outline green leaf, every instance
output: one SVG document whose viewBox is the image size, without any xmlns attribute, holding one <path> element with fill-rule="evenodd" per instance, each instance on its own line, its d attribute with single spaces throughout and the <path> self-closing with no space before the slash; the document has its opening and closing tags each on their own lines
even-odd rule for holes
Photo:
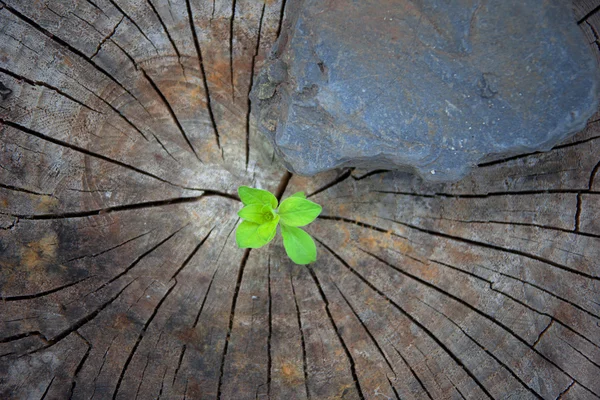
<svg viewBox="0 0 600 400">
<path fill-rule="evenodd" d="M 298 192 L 294 194 L 289 197 L 297 197 L 301 198 L 306 199 L 306 196 L 304 192 Z"/>
<path fill-rule="evenodd" d="M 261 224 L 272 221 L 276 216 L 270 205 L 250 204 L 238 212 L 238 216 L 243 219 L 254 223 Z"/>
<path fill-rule="evenodd" d="M 262 240 L 266 240 L 266 244 L 270 242 L 274 237 L 276 233 L 276 228 L 280 220 L 280 218 L 277 214 L 274 219 L 259 226 L 257 233 Z"/>
<path fill-rule="evenodd" d="M 263 205 L 257 204 L 251 204 L 244 207 L 238 212 L 238 216 L 244 220 L 259 224 L 266 222 L 265 217 L 262 210 Z"/>
<path fill-rule="evenodd" d="M 300 228 L 289 226 L 282 223 L 281 228 L 281 232 L 282 234 L 284 247 L 289 258 L 296 264 L 303 265 L 316 261 L 316 246 L 311 236 Z"/>
<path fill-rule="evenodd" d="M 260 225 L 249 221 L 243 221 L 238 227 L 236 231 L 236 241 L 239 248 L 258 248 L 264 245 L 258 236 L 257 231 Z"/>
<path fill-rule="evenodd" d="M 282 223 L 290 226 L 297 227 L 304 226 L 312 222 L 322 211 L 322 207 L 319 205 L 306 199 L 298 197 L 289 197 L 280 204 L 279 213 Z"/>
<path fill-rule="evenodd" d="M 243 221 L 238 227 L 236 231 L 236 241 L 239 248 L 259 248 L 269 243 L 275 235 L 277 225 L 279 221 L 279 216 L 275 216 L 277 217 L 271 221 L 261 224 L 248 221 Z"/>
<path fill-rule="evenodd" d="M 247 187 L 248 186 L 240 186 L 238 189 L 238 193 L 241 200 L 244 205 L 258 204 L 263 205 L 270 205 L 273 209 L 277 208 L 278 202 L 274 195 L 267 191 L 259 189 Z"/>
</svg>

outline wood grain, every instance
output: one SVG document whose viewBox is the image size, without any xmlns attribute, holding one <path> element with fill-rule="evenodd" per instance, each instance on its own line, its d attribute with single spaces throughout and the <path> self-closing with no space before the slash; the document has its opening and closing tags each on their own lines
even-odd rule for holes
<svg viewBox="0 0 600 400">
<path fill-rule="evenodd" d="M 308 178 L 287 175 L 253 124 L 248 96 L 254 78 L 280 31 L 285 0 L 0 0 L 0 82 L 13 92 L 0 102 L 0 397 L 4 399 L 331 399 L 469 399 L 495 398 L 592 399 L 600 397 L 600 117 L 593 117 L 584 131 L 546 153 L 537 153 L 486 162 L 460 183 L 432 185 L 406 173 L 347 169 Z M 259 250 L 238 250 L 234 234 L 240 206 L 235 190 L 242 184 L 290 194 L 302 190 L 323 206 L 323 215 L 307 229 L 318 241 L 319 261 L 307 267 L 294 265 L 285 255 L 280 239 Z M 595 54 L 600 58 L 600 1 L 575 0 L 574 16 Z"/>
</svg>

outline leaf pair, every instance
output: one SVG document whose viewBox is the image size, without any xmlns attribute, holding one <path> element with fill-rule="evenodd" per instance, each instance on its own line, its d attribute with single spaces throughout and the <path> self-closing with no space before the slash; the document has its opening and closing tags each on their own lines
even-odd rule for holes
<svg viewBox="0 0 600 400">
<path fill-rule="evenodd" d="M 299 192 L 282 201 L 280 205 L 274 195 L 264 190 L 241 186 L 237 191 L 245 207 L 237 213 L 243 220 L 236 232 L 236 240 L 239 248 L 259 248 L 269 243 L 275 237 L 277 225 L 281 223 L 281 231 L 285 250 L 291 260 L 298 264 L 307 264 L 316 260 L 316 246 L 309 234 L 299 228 L 312 222 L 320 213 L 323 207 L 307 199 L 303 192 Z"/>
</svg>

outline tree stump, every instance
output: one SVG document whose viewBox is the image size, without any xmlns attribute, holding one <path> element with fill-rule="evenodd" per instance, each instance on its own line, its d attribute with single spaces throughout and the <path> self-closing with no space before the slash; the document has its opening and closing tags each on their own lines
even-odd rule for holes
<svg viewBox="0 0 600 400">
<path fill-rule="evenodd" d="M 0 397 L 4 399 L 305 399 L 390 399 L 495 398 L 594 399 L 600 395 L 600 326 L 600 115 L 590 121 L 586 130 L 550 151 L 483 163 L 466 180 L 453 184 L 426 184 L 408 173 L 347 169 L 308 178 L 288 174 L 250 121 L 249 88 L 281 28 L 285 0 L 0 0 L 0 274 Z M 234 235 L 240 204 L 235 191 L 242 184 L 261 187 L 285 195 L 303 190 L 324 208 L 322 216 L 307 229 L 317 240 L 319 260 L 310 266 L 295 266 L 285 255 L 280 240 L 258 250 L 238 250 Z M 580 26 L 598 56 L 599 0 L 577 0 L 573 7 Z"/>
</svg>

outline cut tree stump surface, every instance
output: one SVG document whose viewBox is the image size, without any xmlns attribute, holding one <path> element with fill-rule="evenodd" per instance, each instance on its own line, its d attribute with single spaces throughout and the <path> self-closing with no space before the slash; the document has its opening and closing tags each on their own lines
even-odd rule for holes
<svg viewBox="0 0 600 400">
<path fill-rule="evenodd" d="M 288 175 L 250 121 L 249 89 L 281 27 L 283 1 L 113 0 L 0 0 L 0 204 L 0 399 L 332 399 L 391 399 L 494 398 L 595 399 L 600 395 L 600 116 L 591 119 L 586 130 L 551 151 L 486 162 L 460 183 L 433 185 L 406 173 L 349 169 L 308 178 Z M 317 240 L 319 260 L 308 267 L 291 264 L 279 240 L 260 250 L 239 250 L 235 242 L 238 185 L 258 186 L 287 196 L 301 190 L 323 206 L 322 216 L 307 229 Z M 573 6 L 580 27 L 599 57 L 600 0 L 577 0 Z"/>
</svg>

